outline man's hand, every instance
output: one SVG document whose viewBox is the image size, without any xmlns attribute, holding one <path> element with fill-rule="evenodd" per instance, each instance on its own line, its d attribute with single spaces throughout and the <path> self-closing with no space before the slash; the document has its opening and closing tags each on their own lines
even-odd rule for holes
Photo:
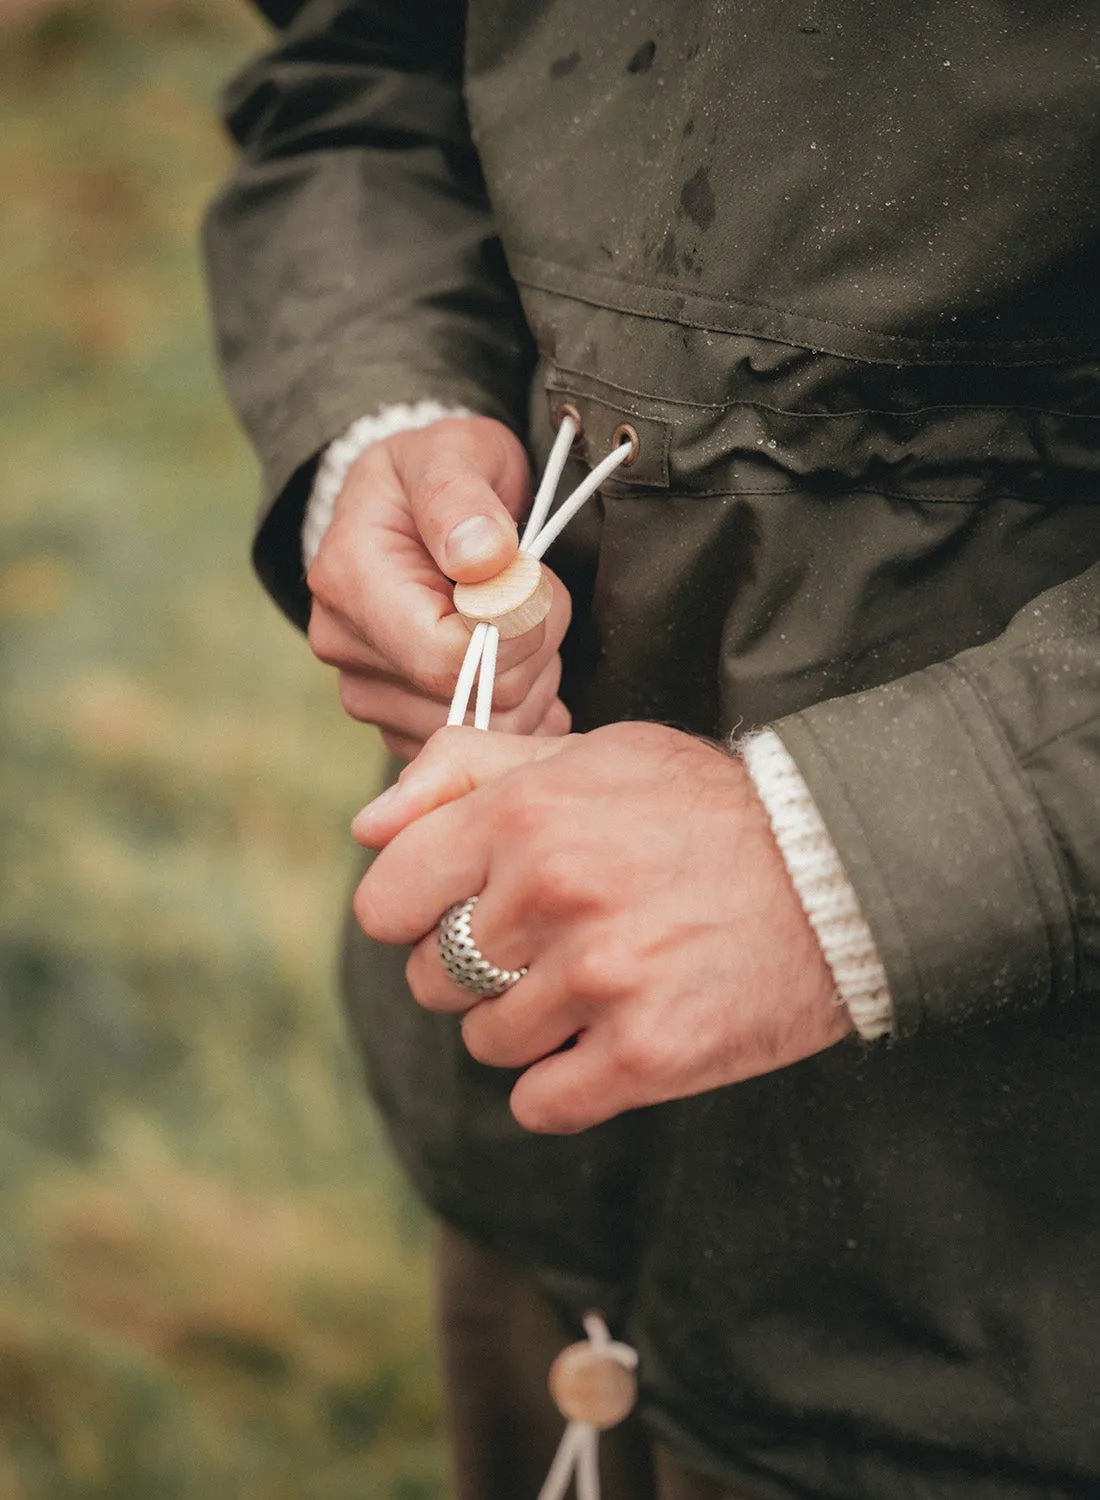
<svg viewBox="0 0 1100 1500">
<path fill-rule="evenodd" d="M 513 1114 L 530 1131 L 575 1132 L 633 1108 L 702 1092 L 785 1066 L 833 1045 L 852 1028 L 846 1011 L 836 1003 L 833 980 L 741 761 L 716 747 L 665 727 L 631 722 L 561 739 L 526 740 L 464 729 L 444 729 L 394 787 L 361 813 L 352 828 L 361 843 L 383 849 L 359 887 L 354 909 L 366 933 L 386 943 L 416 942 L 407 971 L 414 997 L 429 1009 L 464 1013 L 463 1036 L 472 1056 L 489 1065 L 525 1069 L 512 1094 Z M 471 918 L 476 944 L 492 963 L 529 972 L 501 997 L 481 1002 L 447 978 L 437 954 L 435 927 L 446 907 L 475 893 L 480 898 Z"/>
<path fill-rule="evenodd" d="M 504 425 L 487 418 L 454 418 L 372 444 L 353 465 L 307 580 L 314 598 L 308 637 L 315 655 L 339 670 L 340 700 L 349 716 L 379 726 L 388 749 L 408 760 L 445 720 L 469 634 L 452 607 L 452 581 L 476 582 L 498 573 L 518 551 L 516 521 L 529 503 L 529 467 L 522 445 Z M 567 590 L 553 577 L 556 600 L 544 624 L 520 638 L 501 643 L 494 696 L 496 728 L 524 734 L 561 734 L 569 729 L 569 714 L 557 696 L 561 668 L 558 649 L 570 616 Z"/>
</svg>

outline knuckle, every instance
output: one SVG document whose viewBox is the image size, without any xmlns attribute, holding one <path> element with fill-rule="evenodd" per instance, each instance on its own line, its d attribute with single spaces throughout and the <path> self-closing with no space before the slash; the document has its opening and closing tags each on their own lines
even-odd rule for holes
<svg viewBox="0 0 1100 1500">
<path fill-rule="evenodd" d="M 416 493 L 416 510 L 430 520 L 448 515 L 460 508 L 469 488 L 469 476 L 457 471 L 454 454 L 446 454 L 432 460 L 426 466 Z"/>
<path fill-rule="evenodd" d="M 501 1050 L 492 1033 L 492 1028 L 485 1025 L 483 1016 L 479 1016 L 476 1007 L 464 1016 L 461 1027 L 464 1045 L 473 1060 L 487 1066 L 503 1065 Z"/>
<path fill-rule="evenodd" d="M 516 707 L 496 713 L 491 718 L 491 728 L 502 733 L 519 736 L 526 736 L 537 726 L 539 715 L 526 698 Z"/>
<path fill-rule="evenodd" d="M 449 700 L 455 689 L 457 672 L 448 665 L 437 663 L 428 663 L 417 667 L 414 683 L 416 687 L 429 697 L 438 700 Z"/>
<path fill-rule="evenodd" d="M 518 669 L 514 669 L 498 679 L 494 686 L 494 699 L 497 709 L 509 713 L 514 712 L 524 704 L 530 689 L 530 677 Z"/>
<path fill-rule="evenodd" d="M 589 943 L 572 954 L 565 964 L 565 980 L 571 994 L 597 1003 L 611 999 L 620 994 L 624 986 L 623 977 L 616 967 L 616 956 L 606 943 Z"/>
<path fill-rule="evenodd" d="M 526 465 L 526 455 L 512 432 L 498 420 L 483 416 L 475 416 L 467 419 L 458 419 L 452 431 L 452 450 L 456 447 L 480 470 L 491 472 L 511 462 Z"/>
<path fill-rule="evenodd" d="M 326 608 L 338 609 L 341 594 L 337 573 L 331 558 L 331 549 L 326 549 L 323 544 L 306 573 L 306 583 L 312 598 Z"/>
<path fill-rule="evenodd" d="M 583 883 L 570 850 L 555 841 L 547 848 L 544 840 L 540 840 L 532 850 L 536 871 L 534 879 L 535 894 L 539 905 L 550 914 L 574 911 L 577 907 L 586 904 Z"/>
<path fill-rule="evenodd" d="M 464 452 L 467 448 L 482 449 L 492 440 L 493 430 L 500 425 L 494 419 L 478 415 L 452 415 L 441 418 L 422 430 L 422 439 L 426 451 L 434 451 L 453 456 L 456 451 Z"/>
<path fill-rule="evenodd" d="M 467 737 L 470 731 L 462 726 L 452 726 L 444 724 L 435 730 L 426 744 L 417 769 L 434 770 L 437 764 L 448 766 L 456 755 L 461 755 L 463 746 L 468 743 Z"/>
<path fill-rule="evenodd" d="M 325 611 L 314 609 L 311 613 L 307 631 L 307 639 L 312 653 L 322 662 L 330 665 L 336 650 L 335 634 L 331 620 Z"/>
<path fill-rule="evenodd" d="M 501 641 L 498 659 L 498 671 L 503 675 L 528 662 L 527 672 L 532 675 L 537 669 L 537 665 L 529 660 L 537 656 L 541 662 L 546 659 L 546 621 L 543 620 L 521 635 Z"/>
<path fill-rule="evenodd" d="M 617 1040 L 614 1051 L 616 1071 L 627 1086 L 635 1091 L 643 1090 L 658 1071 L 660 1064 L 660 1048 L 655 1038 L 647 1034 L 627 1030 Z"/>
<path fill-rule="evenodd" d="M 502 715 L 498 721 L 492 722 L 491 727 L 514 737 L 525 738 L 534 734 L 540 722 L 540 716 L 536 706 L 532 705 L 530 700 L 526 700 L 519 707 Z"/>
<path fill-rule="evenodd" d="M 532 846 L 543 837 L 546 824 L 546 810 L 541 799 L 532 794 L 525 778 L 517 776 L 504 779 L 497 788 L 497 803 L 502 827 L 507 830 L 510 839 Z"/>
<path fill-rule="evenodd" d="M 341 706 L 347 716 L 359 722 L 372 723 L 373 721 L 369 700 L 363 680 L 351 673 L 341 672 L 338 679 L 338 693 Z"/>
<path fill-rule="evenodd" d="M 437 453 L 432 453 L 427 459 L 423 470 L 412 494 L 413 503 L 417 513 L 422 516 L 431 516 L 439 509 L 453 485 L 453 475 L 445 456 L 441 458 Z"/>
<path fill-rule="evenodd" d="M 431 778 L 440 764 L 446 764 L 448 754 L 445 742 L 446 729 L 439 729 L 425 740 L 414 762 L 407 763 L 397 775 L 397 784 L 407 791 L 426 777 Z"/>
<path fill-rule="evenodd" d="M 519 445 L 510 430 L 500 422 L 492 418 L 481 416 L 473 418 L 473 425 L 470 429 L 471 436 L 476 438 L 477 445 L 496 458 L 503 458 L 518 449 Z"/>
<path fill-rule="evenodd" d="M 569 734 L 572 723 L 571 715 L 567 707 L 560 700 L 556 700 L 543 721 L 543 727 L 549 735 L 564 736 Z"/>
</svg>

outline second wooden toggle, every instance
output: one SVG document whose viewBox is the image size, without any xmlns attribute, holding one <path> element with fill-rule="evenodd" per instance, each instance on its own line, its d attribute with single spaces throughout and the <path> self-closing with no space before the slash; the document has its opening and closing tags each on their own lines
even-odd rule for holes
<svg viewBox="0 0 1100 1500">
<path fill-rule="evenodd" d="M 454 589 L 454 605 L 464 622 L 471 628 L 482 622 L 496 626 L 502 639 L 510 639 L 524 634 L 542 622 L 549 612 L 553 601 L 553 590 L 549 575 L 542 562 L 521 550 L 506 568 L 493 577 L 478 583 L 457 583 Z"/>
<path fill-rule="evenodd" d="M 610 1428 L 625 1419 L 635 1404 L 637 1392 L 635 1375 L 612 1354 L 589 1343 L 580 1342 L 569 1346 L 557 1356 L 550 1370 L 549 1381 L 550 1392 L 559 1410 L 568 1420 L 582 1422 L 599 1430 Z"/>
</svg>

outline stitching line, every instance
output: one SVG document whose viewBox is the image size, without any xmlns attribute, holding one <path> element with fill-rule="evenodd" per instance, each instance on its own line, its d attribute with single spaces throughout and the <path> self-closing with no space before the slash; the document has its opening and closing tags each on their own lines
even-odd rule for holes
<svg viewBox="0 0 1100 1500">
<path fill-rule="evenodd" d="M 948 403 L 909 408 L 847 408 L 835 411 L 801 411 L 779 407 L 765 402 L 739 399 L 725 402 L 700 402 L 639 391 L 568 365 L 553 362 L 547 377 L 547 388 L 556 389 L 557 375 L 572 376 L 615 392 L 655 404 L 684 407 L 690 409 L 723 411 L 744 408 L 766 411 L 779 415 L 801 418 L 843 418 L 853 416 L 915 417 L 933 413 L 976 412 L 996 413 L 1015 412 L 1054 416 L 1089 422 L 1100 422 L 1100 413 L 1081 413 L 1027 404 L 992 404 Z"/>
<path fill-rule="evenodd" d="M 513 278 L 518 285 L 607 311 L 613 311 L 678 327 L 691 327 L 714 333 L 731 333 L 730 329 L 720 324 L 697 320 L 685 314 L 680 317 L 637 309 L 607 297 L 601 299 L 596 293 L 587 294 L 576 290 L 566 291 L 551 283 L 513 272 Z M 1090 353 L 1092 345 L 1067 342 L 1055 346 L 1063 350 L 1063 354 L 1007 361 L 975 358 L 898 360 L 889 356 L 857 356 L 817 343 L 810 345 L 793 344 L 789 347 L 805 348 L 810 352 L 825 352 L 850 361 L 880 364 L 953 364 L 997 368 L 1050 364 L 1069 355 Z M 902 335 L 886 334 L 854 325 L 826 321 L 762 303 L 754 303 L 730 297 L 728 302 L 744 309 L 771 312 L 783 318 L 854 333 L 900 345 L 922 341 Z M 680 295 L 686 303 L 688 296 L 621 278 L 607 278 L 620 285 L 646 292 L 660 290 L 670 296 Z M 1005 346 L 1006 349 L 1042 347 L 1042 342 L 1021 340 Z M 742 334 L 741 336 L 761 338 L 763 342 L 784 343 L 788 341 L 758 334 Z M 958 345 L 930 343 L 928 349 L 958 350 Z M 546 262 L 553 269 L 569 270 Z"/>
<path fill-rule="evenodd" d="M 1029 747 L 1026 753 L 1020 757 L 1020 764 L 1025 767 L 1030 766 L 1036 757 L 1048 748 L 1091 724 L 1100 721 L 1100 711 L 1094 711 L 1068 725 L 1063 726 L 1055 733 Z"/>
<path fill-rule="evenodd" d="M 755 497 L 781 497 L 795 496 L 817 500 L 824 504 L 843 501 L 858 497 L 870 497 L 916 504 L 924 503 L 940 505 L 980 505 L 1002 501 L 1016 501 L 1022 504 L 1056 508 L 1068 505 L 1092 505 L 1100 503 L 1100 497 L 1075 499 L 1071 501 L 1034 499 L 1015 492 L 1001 491 L 967 497 L 936 493 L 932 494 L 872 488 L 861 486 L 857 488 L 815 489 L 810 486 L 786 486 L 779 488 L 741 488 L 729 490 L 696 490 L 676 489 L 653 496 L 654 500 L 681 499 L 733 499 Z M 616 486 L 625 488 L 625 481 L 615 478 L 606 482 L 600 493 L 613 493 Z"/>
</svg>

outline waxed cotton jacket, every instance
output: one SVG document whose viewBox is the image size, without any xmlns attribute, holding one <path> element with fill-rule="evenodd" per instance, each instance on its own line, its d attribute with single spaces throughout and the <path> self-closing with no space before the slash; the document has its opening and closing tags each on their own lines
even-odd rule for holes
<svg viewBox="0 0 1100 1500">
<path fill-rule="evenodd" d="M 229 90 L 226 118 L 242 156 L 207 220 L 207 244 L 225 377 L 263 461 L 265 495 L 255 554 L 263 580 L 294 619 L 308 612 L 296 531 L 317 453 L 355 417 L 430 396 L 506 420 L 543 456 L 557 403 L 576 405 L 593 462 L 623 420 L 637 428 L 641 451 L 550 556 L 575 598 L 564 691 L 579 729 L 623 718 L 658 719 L 712 736 L 772 723 L 795 758 L 840 852 L 888 974 L 897 1020 L 888 1045 L 846 1044 L 781 1072 L 556 1140 L 525 1136 L 506 1108 L 512 1076 L 471 1062 L 452 1019 L 420 1012 L 402 987 L 403 956 L 349 932 L 344 971 L 374 1091 L 414 1180 L 436 1210 L 529 1270 L 567 1311 L 601 1305 L 641 1351 L 643 1416 L 688 1461 L 765 1500 L 1014 1500 L 1100 1496 L 1100 2 L 1029 6 L 996 0 L 638 0 L 290 1 L 265 7 L 283 35 Z"/>
</svg>

